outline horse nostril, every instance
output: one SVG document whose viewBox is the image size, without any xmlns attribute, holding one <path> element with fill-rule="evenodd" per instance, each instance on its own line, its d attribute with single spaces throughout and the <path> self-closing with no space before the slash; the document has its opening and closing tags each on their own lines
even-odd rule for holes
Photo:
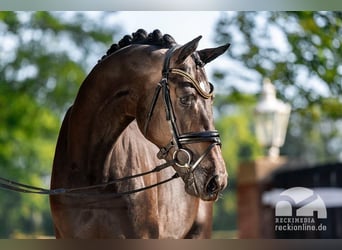
<svg viewBox="0 0 342 250">
<path fill-rule="evenodd" d="M 206 191 L 209 195 L 210 194 L 217 192 L 220 188 L 219 184 L 218 183 L 219 176 L 217 175 L 216 175 L 212 177 L 211 178 L 208 182 L 206 186 Z"/>
</svg>

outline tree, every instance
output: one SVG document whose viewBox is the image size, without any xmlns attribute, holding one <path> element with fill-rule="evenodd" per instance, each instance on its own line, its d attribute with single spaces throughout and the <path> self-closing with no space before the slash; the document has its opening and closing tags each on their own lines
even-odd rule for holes
<svg viewBox="0 0 342 250">
<path fill-rule="evenodd" d="M 342 12 L 229 12 L 223 13 L 217 25 L 217 34 L 216 41 L 221 44 L 228 41 L 232 43 L 229 59 L 235 63 L 241 65 L 240 69 L 229 72 L 217 72 L 215 76 L 225 82 L 238 82 L 239 85 L 226 85 L 227 94 L 236 96 L 236 92 L 243 92 L 254 96 L 258 90 L 264 78 L 269 78 L 274 83 L 278 93 L 278 97 L 292 105 L 292 112 L 287 143 L 284 148 L 284 152 L 293 157 L 301 157 L 310 162 L 339 159 L 341 140 L 336 137 L 342 135 L 338 125 L 342 116 L 342 103 L 340 97 L 342 93 L 342 68 L 341 64 L 342 56 Z M 314 143 L 315 147 L 309 147 Z"/>
<path fill-rule="evenodd" d="M 261 87 L 264 78 L 269 78 L 275 85 L 279 98 L 292 105 L 292 112 L 286 142 L 281 152 L 289 157 L 312 163 L 341 160 L 342 131 L 340 126 L 342 119 L 342 65 L 342 12 L 223 12 L 217 23 L 215 41 L 219 44 L 230 42 L 231 46 L 228 53 L 226 70 L 216 70 L 214 77 L 220 89 L 219 93 L 216 97 L 215 108 L 218 114 L 217 126 L 220 131 L 223 143 L 222 148 L 229 175 L 229 186 L 223 200 L 219 200 L 219 205 L 214 224 L 220 229 L 227 228 L 233 229 L 235 225 L 236 209 L 235 192 L 236 186 L 236 170 L 241 162 L 251 160 L 262 155 L 262 150 L 256 142 L 254 132 L 253 109 L 256 104 Z M 225 226 L 221 223 L 226 215 Z"/>
<path fill-rule="evenodd" d="M 79 87 L 88 71 L 106 51 L 113 41 L 113 36 L 117 33 L 118 27 L 112 26 L 108 19 L 113 13 L 94 13 L 90 14 L 62 12 L 51 13 L 47 12 L 0 12 L 0 86 L 0 176 L 36 186 L 48 187 L 55 145 L 62 117 L 73 100 Z M 0 238 L 9 237 L 16 233 L 53 233 L 50 215 L 48 198 L 35 195 L 19 194 L 0 190 Z M 102 22 L 94 22 L 93 17 Z"/>
</svg>

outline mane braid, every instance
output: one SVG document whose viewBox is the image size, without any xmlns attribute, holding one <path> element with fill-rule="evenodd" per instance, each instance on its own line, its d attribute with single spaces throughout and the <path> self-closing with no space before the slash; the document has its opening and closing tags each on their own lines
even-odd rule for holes
<svg viewBox="0 0 342 250">
<path fill-rule="evenodd" d="M 104 59 L 118 50 L 129 45 L 134 44 L 142 44 L 159 46 L 162 48 L 170 48 L 175 45 L 176 45 L 176 41 L 174 39 L 171 35 L 165 34 L 164 35 L 157 29 L 153 31 L 153 32 L 149 34 L 143 29 L 139 29 L 135 32 L 131 34 L 133 35 L 126 35 L 116 44 L 112 44 L 105 55 L 97 62 L 101 62 Z"/>
</svg>

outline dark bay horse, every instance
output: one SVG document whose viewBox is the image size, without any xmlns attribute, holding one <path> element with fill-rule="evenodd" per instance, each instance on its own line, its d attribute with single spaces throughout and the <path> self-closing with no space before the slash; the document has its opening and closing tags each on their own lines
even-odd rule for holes
<svg viewBox="0 0 342 250">
<path fill-rule="evenodd" d="M 64 118 L 57 143 L 51 179 L 51 189 L 65 188 L 76 192 L 50 196 L 51 210 L 57 238 L 210 238 L 213 203 L 227 184 L 227 172 L 221 153 L 219 135 L 214 128 L 212 111 L 213 87 L 207 80 L 203 66 L 226 51 L 229 45 L 196 51 L 201 36 L 181 46 L 169 35 L 162 35 L 157 29 L 149 35 L 143 30 L 139 30 L 131 36 L 125 36 L 117 45 L 113 45 L 104 58 L 93 68 L 81 86 L 73 106 L 68 111 Z M 123 177 L 124 182 L 115 181 Z M 124 178 L 138 175 L 136 178 Z M 138 190 L 147 187 L 142 191 Z"/>
</svg>

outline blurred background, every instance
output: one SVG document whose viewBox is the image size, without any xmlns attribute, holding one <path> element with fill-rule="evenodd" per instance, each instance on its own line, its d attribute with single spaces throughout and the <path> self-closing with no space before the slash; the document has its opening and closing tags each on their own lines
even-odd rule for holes
<svg viewBox="0 0 342 250">
<path fill-rule="evenodd" d="M 123 36 L 142 28 L 149 32 L 158 29 L 173 36 L 178 43 L 183 44 L 199 35 L 203 36 L 199 49 L 218 46 L 228 42 L 232 44 L 228 52 L 221 58 L 207 66 L 208 79 L 214 83 L 216 91 L 215 108 L 216 128 L 220 131 L 223 151 L 229 174 L 229 186 L 215 205 L 213 230 L 215 238 L 239 238 L 237 194 L 238 171 L 244 163 L 255 161 L 265 155 L 265 149 L 256 138 L 254 112 L 260 97 L 265 78 L 271 81 L 276 91 L 278 99 L 291 105 L 291 113 L 284 145 L 280 149 L 280 155 L 306 166 L 322 165 L 342 162 L 342 48 L 342 12 L 157 12 L 0 12 L 0 176 L 31 185 L 48 187 L 56 141 L 63 116 L 73 101 L 80 85 L 87 74 L 112 44 L 118 42 Z M 0 190 L 0 238 L 14 238 L 35 237 L 39 235 L 54 235 L 49 207 L 48 197 L 16 193 Z"/>
</svg>

